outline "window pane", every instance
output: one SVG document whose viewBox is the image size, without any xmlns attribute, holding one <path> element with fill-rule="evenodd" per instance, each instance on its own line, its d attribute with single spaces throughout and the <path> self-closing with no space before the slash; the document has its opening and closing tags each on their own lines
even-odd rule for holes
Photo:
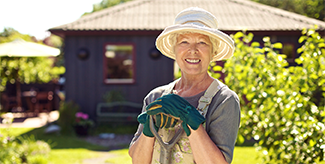
<svg viewBox="0 0 325 164">
<path fill-rule="evenodd" d="M 105 82 L 108 83 L 133 83 L 134 81 L 134 72 L 133 68 L 134 63 L 133 58 L 133 46 L 131 45 L 112 45 L 110 44 L 105 46 L 105 62 L 106 64 L 104 68 L 106 69 L 105 72 Z"/>
<path fill-rule="evenodd" d="M 295 50 L 294 52 L 294 46 L 291 44 L 284 44 L 283 47 L 282 53 L 286 55 L 287 55 L 287 59 L 294 59 L 295 55 L 294 54 Z"/>
<path fill-rule="evenodd" d="M 286 59 L 288 62 L 293 64 L 296 57 L 295 49 L 294 44 L 290 43 L 284 43 L 283 46 L 282 50 L 282 54 L 285 54 L 287 57 L 287 59 Z"/>
</svg>

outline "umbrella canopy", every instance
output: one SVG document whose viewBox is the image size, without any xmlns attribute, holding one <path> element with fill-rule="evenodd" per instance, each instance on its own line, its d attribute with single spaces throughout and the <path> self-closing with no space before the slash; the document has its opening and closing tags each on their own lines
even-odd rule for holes
<svg viewBox="0 0 325 164">
<path fill-rule="evenodd" d="M 5 43 L 0 44 L 0 56 L 19 57 L 40 57 L 53 56 L 57 56 L 60 54 L 60 50 L 57 48 L 55 48 L 48 46 L 36 43 L 30 42 L 25 41 L 21 39 L 16 40 L 11 42 Z"/>
</svg>

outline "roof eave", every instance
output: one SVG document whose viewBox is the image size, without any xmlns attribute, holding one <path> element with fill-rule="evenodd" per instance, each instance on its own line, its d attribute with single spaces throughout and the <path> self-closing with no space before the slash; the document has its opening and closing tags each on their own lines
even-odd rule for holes
<svg viewBox="0 0 325 164">
<path fill-rule="evenodd" d="M 159 35 L 162 31 L 164 29 L 159 30 L 155 29 L 157 30 L 73 30 L 55 29 L 49 29 L 50 32 L 55 35 L 62 37 L 73 35 L 81 35 L 85 36 L 92 35 L 90 36 L 107 35 L 147 35 Z"/>
</svg>

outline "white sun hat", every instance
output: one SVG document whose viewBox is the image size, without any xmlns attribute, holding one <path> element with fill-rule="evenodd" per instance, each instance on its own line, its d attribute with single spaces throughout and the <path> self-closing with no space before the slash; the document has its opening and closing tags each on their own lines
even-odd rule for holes
<svg viewBox="0 0 325 164">
<path fill-rule="evenodd" d="M 206 35 L 213 38 L 217 43 L 213 45 L 218 47 L 214 47 L 213 57 L 212 61 L 218 61 L 222 60 L 227 59 L 233 55 L 234 49 L 234 41 L 230 37 L 230 36 L 218 30 L 218 22 L 215 16 L 209 12 L 200 8 L 196 7 L 191 7 L 180 12 L 176 17 L 173 25 L 166 27 L 162 33 L 157 37 L 156 41 L 156 45 L 157 49 L 161 51 L 164 55 L 175 60 L 175 55 L 173 49 L 174 45 L 172 45 L 171 34 L 183 32 L 187 32 L 198 33 Z"/>
</svg>

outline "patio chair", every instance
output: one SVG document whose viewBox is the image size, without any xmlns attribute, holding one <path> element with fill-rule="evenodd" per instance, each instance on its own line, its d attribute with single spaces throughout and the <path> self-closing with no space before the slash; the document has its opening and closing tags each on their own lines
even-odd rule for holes
<svg viewBox="0 0 325 164">
<path fill-rule="evenodd" d="M 48 91 L 44 92 L 43 91 L 41 92 L 37 92 L 35 99 L 36 99 L 35 107 L 35 111 L 36 113 L 43 112 L 43 111 L 46 112 L 50 112 L 52 110 L 53 104 L 53 97 L 54 95 L 52 91 Z"/>
</svg>

